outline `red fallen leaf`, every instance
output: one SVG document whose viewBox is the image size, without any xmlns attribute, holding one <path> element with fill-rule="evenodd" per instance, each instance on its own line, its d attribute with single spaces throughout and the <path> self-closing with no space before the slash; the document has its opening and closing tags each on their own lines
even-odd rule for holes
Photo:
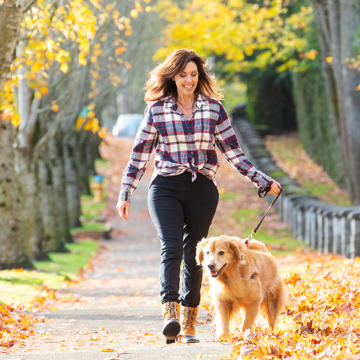
<svg viewBox="0 0 360 360">
<path fill-rule="evenodd" d="M 313 344 L 320 344 L 321 342 L 321 338 L 320 340 L 318 339 L 312 339 L 311 342 Z"/>
<path fill-rule="evenodd" d="M 1 341 L 0 346 L 6 347 L 10 347 L 14 346 L 15 342 L 15 340 L 11 340 L 6 342 L 2 342 Z"/>
</svg>

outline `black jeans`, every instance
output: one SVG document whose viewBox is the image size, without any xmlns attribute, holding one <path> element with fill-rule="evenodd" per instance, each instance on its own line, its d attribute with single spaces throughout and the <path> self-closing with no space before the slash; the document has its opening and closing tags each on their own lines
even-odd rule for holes
<svg viewBox="0 0 360 360">
<path fill-rule="evenodd" d="M 176 176 L 166 177 L 159 175 L 153 181 L 148 194 L 148 205 L 150 214 L 157 231 L 161 244 L 160 280 L 162 304 L 169 301 L 179 302 L 180 266 L 183 259 L 183 279 L 182 294 L 180 302 L 183 306 L 196 307 L 200 304 L 200 290 L 202 278 L 202 266 L 198 266 L 195 259 L 197 243 L 204 237 L 206 237 L 217 207 L 219 195 L 214 183 L 199 173 L 196 180 L 192 182 L 190 173 L 186 172 Z"/>
</svg>

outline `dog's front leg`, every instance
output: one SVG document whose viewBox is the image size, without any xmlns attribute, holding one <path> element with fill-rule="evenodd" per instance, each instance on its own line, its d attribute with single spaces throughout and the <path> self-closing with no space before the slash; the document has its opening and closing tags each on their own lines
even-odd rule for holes
<svg viewBox="0 0 360 360">
<path fill-rule="evenodd" d="M 228 335 L 230 331 L 229 329 L 230 317 L 232 306 L 231 302 L 225 301 L 216 301 L 214 305 L 215 305 L 216 316 L 215 318 L 216 330 L 216 334 L 219 339 L 221 336 Z"/>
<path fill-rule="evenodd" d="M 242 326 L 242 330 L 244 331 L 247 329 L 251 329 L 251 328 L 253 325 L 259 310 L 260 303 L 258 302 L 254 302 L 246 306 L 245 315 L 245 319 Z"/>
</svg>

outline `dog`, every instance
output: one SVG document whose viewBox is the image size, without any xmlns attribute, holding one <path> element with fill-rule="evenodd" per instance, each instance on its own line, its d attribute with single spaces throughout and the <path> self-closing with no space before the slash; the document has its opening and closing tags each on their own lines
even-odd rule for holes
<svg viewBox="0 0 360 360">
<path fill-rule="evenodd" d="M 278 273 L 277 267 L 273 257 L 267 250 L 264 244 L 255 240 L 247 241 L 236 237 L 221 236 L 212 238 L 202 239 L 197 246 L 196 259 L 198 264 L 205 266 L 210 282 L 210 291 L 216 314 L 215 319 L 217 337 L 228 335 L 230 320 L 241 308 L 245 308 L 245 317 L 242 327 L 243 331 L 252 327 L 260 309 L 264 312 L 270 328 L 274 329 L 278 317 L 283 307 L 288 300 L 288 292 L 284 283 Z"/>
</svg>

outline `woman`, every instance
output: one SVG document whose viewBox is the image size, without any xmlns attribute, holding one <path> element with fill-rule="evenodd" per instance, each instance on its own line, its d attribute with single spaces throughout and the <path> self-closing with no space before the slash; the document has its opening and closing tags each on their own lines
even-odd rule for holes
<svg viewBox="0 0 360 360">
<path fill-rule="evenodd" d="M 184 342 L 199 342 L 195 335 L 195 324 L 200 298 L 200 290 L 203 272 L 202 267 L 197 265 L 195 259 L 196 245 L 202 238 L 206 237 L 217 207 L 219 196 L 215 181 L 215 175 L 219 166 L 215 150 L 216 144 L 230 164 L 257 186 L 268 185 L 271 178 L 256 170 L 241 150 L 224 107 L 219 101 L 222 97 L 214 79 L 206 72 L 206 61 L 192 51 L 182 49 L 174 52 L 153 70 L 146 85 L 145 101 L 149 104 L 145 111 L 145 117 L 138 132 L 128 165 L 123 175 L 119 200 L 117 208 L 121 217 L 128 222 L 130 198 L 145 171 L 151 152 L 155 148 L 155 170 L 148 194 L 148 207 L 161 244 L 160 282 L 164 321 L 163 333 L 168 343 L 174 342 L 180 331 Z M 183 273 L 182 294 L 179 298 L 179 281 L 181 260 L 183 263 Z M 277 182 L 272 183 L 270 193 L 278 194 L 280 186 Z"/>
</svg>

